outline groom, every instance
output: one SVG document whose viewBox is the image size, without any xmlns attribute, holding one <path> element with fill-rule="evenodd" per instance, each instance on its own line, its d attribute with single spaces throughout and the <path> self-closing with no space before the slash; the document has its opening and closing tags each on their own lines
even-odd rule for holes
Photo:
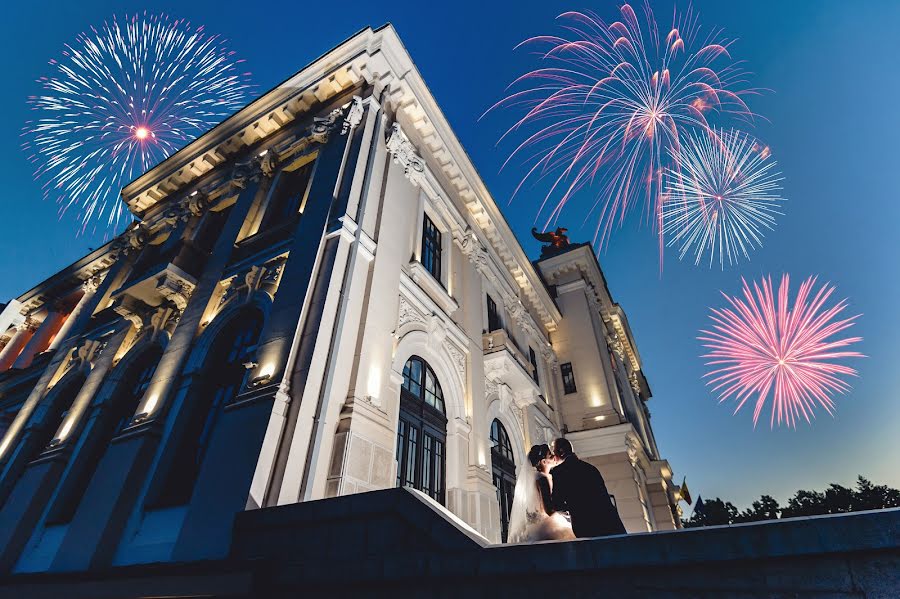
<svg viewBox="0 0 900 599">
<path fill-rule="evenodd" d="M 574 454 L 571 443 L 566 438 L 560 438 L 553 442 L 553 451 L 557 462 L 551 472 L 553 480 L 551 500 L 554 509 L 558 511 L 568 511 L 570 515 L 574 534 L 578 537 L 594 537 L 621 534 L 626 532 L 615 507 L 611 501 L 601 474 L 594 466 L 581 460 Z"/>
</svg>

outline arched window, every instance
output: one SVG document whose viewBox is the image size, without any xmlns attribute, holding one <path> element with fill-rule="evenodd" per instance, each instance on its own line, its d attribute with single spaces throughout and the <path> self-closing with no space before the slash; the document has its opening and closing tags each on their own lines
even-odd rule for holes
<svg viewBox="0 0 900 599">
<path fill-rule="evenodd" d="M 186 423 L 177 434 L 176 447 L 158 499 L 153 503 L 155 507 L 181 505 L 187 502 L 190 498 L 215 426 L 226 404 L 232 401 L 246 384 L 249 370 L 243 365 L 254 358 L 262 325 L 261 315 L 255 309 L 232 317 L 230 324 L 218 334 L 208 353 L 198 378 L 200 382 L 189 389 L 181 410 Z"/>
<path fill-rule="evenodd" d="M 421 357 L 413 356 L 404 365 L 398 432 L 397 459 L 398 463 L 397 486 L 406 486 L 421 490 L 442 504 L 445 500 L 446 428 L 447 423 L 443 393 L 434 371 Z"/>
<path fill-rule="evenodd" d="M 88 435 L 84 440 L 82 448 L 76 455 L 69 474 L 65 479 L 49 516 L 49 521 L 55 524 L 68 522 L 72 519 L 93 476 L 113 437 L 128 425 L 152 379 L 162 353 L 162 347 L 154 344 L 128 363 L 123 365 L 126 369 L 113 394 L 102 410 L 95 424 L 85 429 L 84 434 Z"/>
<path fill-rule="evenodd" d="M 83 371 L 76 374 L 67 374 L 47 395 L 42 401 L 47 403 L 48 408 L 41 421 L 36 423 L 29 423 L 21 437 L 11 465 L 7 467 L 6 475 L 0 482 L 0 508 L 3 505 L 29 463 L 39 458 L 54 438 L 84 383 L 85 377 Z"/>
<path fill-rule="evenodd" d="M 502 542 L 506 542 L 508 533 L 509 519 L 513 501 L 516 479 L 516 469 L 513 452 L 508 433 L 505 428 L 499 420 L 493 419 L 490 431 L 492 470 L 493 481 L 496 491 L 500 509 L 501 529 Z"/>
</svg>

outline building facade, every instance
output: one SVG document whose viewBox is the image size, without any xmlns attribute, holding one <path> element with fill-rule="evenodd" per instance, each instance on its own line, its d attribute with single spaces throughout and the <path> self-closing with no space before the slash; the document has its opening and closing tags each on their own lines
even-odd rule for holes
<svg viewBox="0 0 900 599">
<path fill-rule="evenodd" d="M 133 182 L 121 194 L 137 221 L 120 236 L 6 305 L 0 317 L 0 572 L 82 571 L 133 564 L 220 558 L 228 553 L 233 519 L 237 512 L 406 485 L 422 490 L 493 543 L 503 541 L 516 477 L 529 447 L 565 433 L 581 456 L 599 467 L 629 532 L 680 528 L 671 469 L 656 447 L 647 408 L 650 392 L 625 314 L 612 298 L 591 247 L 577 244 L 530 262 L 449 126 L 392 27 L 360 32 Z"/>
</svg>

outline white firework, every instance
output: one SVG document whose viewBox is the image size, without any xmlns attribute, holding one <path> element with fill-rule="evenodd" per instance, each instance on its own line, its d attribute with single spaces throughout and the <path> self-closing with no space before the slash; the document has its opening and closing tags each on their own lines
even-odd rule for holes
<svg viewBox="0 0 900 599">
<path fill-rule="evenodd" d="M 733 130 L 727 132 L 710 129 L 687 136 L 679 148 L 669 151 L 674 165 L 667 173 L 664 199 L 661 212 L 662 230 L 667 246 L 677 246 L 680 260 L 691 252 L 696 266 L 708 255 L 710 268 L 718 258 L 720 268 L 737 264 L 742 256 L 749 261 L 750 252 L 760 247 L 766 230 L 772 230 L 786 200 L 781 195 L 783 179 L 769 150 L 747 134 Z"/>
</svg>

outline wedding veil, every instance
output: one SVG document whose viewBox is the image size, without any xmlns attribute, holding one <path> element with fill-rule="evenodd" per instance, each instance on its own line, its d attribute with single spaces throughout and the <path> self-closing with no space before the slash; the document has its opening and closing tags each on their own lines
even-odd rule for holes
<svg viewBox="0 0 900 599">
<path fill-rule="evenodd" d="M 518 467 L 516 475 L 516 482 L 507 538 L 507 543 L 519 543 L 528 541 L 529 525 L 538 521 L 542 508 L 542 503 L 538 491 L 536 481 L 536 473 L 533 467 L 523 464 Z"/>
</svg>

